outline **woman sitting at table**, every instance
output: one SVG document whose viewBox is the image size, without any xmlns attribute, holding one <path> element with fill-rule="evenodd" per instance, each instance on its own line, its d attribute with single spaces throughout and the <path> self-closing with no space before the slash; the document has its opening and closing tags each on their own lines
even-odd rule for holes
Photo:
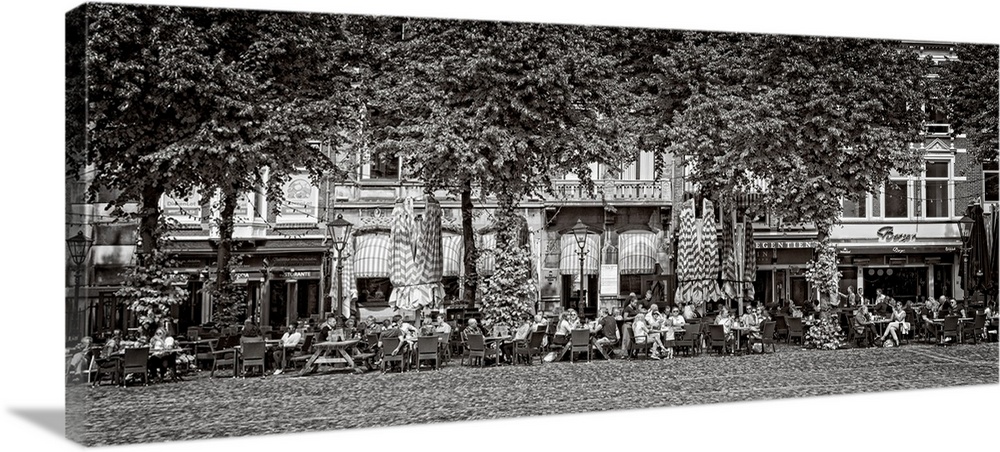
<svg viewBox="0 0 1000 452">
<path fill-rule="evenodd" d="M 655 360 L 659 360 L 661 355 L 666 351 L 659 334 L 652 334 L 644 316 L 640 315 L 634 319 L 632 327 L 634 335 L 633 342 L 637 344 L 644 344 L 648 342 L 652 342 L 648 357 Z"/>
<path fill-rule="evenodd" d="M 527 313 L 522 313 L 520 319 L 520 324 L 517 328 L 512 339 L 513 340 L 504 340 L 500 347 L 504 360 L 512 361 L 513 353 L 513 347 L 515 342 L 519 342 L 526 343 L 529 339 L 531 334 L 534 330 L 534 323 L 531 315 Z"/>
<path fill-rule="evenodd" d="M 553 347 L 560 348 L 569 344 L 571 337 L 572 331 L 575 327 L 577 322 L 575 310 L 569 309 L 561 314 L 557 328 L 553 338 Z"/>
<path fill-rule="evenodd" d="M 906 321 L 906 312 L 902 305 L 893 299 L 890 303 L 892 308 L 892 313 L 890 318 L 890 322 L 887 327 L 885 332 L 880 336 L 878 342 L 883 344 L 890 335 L 895 346 L 899 346 L 898 333 L 906 334 L 909 330 L 910 326 Z"/>
<path fill-rule="evenodd" d="M 158 328 L 153 336 L 150 340 L 150 356 L 148 362 L 148 368 L 153 377 L 161 380 L 165 377 L 168 370 L 172 370 L 176 368 L 175 360 L 176 356 L 174 350 L 175 346 L 173 337 L 167 335 L 167 331 L 163 328 Z"/>
<path fill-rule="evenodd" d="M 722 325 L 727 345 L 731 347 L 734 340 L 734 336 L 731 329 L 734 323 L 733 319 L 729 315 L 729 309 L 723 306 L 716 317 L 715 322 L 716 325 Z"/>
</svg>

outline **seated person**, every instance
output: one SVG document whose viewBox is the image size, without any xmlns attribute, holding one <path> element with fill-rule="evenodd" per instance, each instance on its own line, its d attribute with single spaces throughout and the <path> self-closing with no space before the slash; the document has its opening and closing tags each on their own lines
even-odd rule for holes
<svg viewBox="0 0 1000 452">
<path fill-rule="evenodd" d="M 929 298 L 919 312 L 919 317 L 921 321 L 924 334 L 930 337 L 937 338 L 940 331 L 940 325 L 935 324 L 933 320 L 935 319 L 937 315 L 936 304 L 932 298 Z"/>
<path fill-rule="evenodd" d="M 450 340 L 452 329 L 451 325 L 445 321 L 443 315 L 439 314 L 434 318 L 434 329 L 435 333 L 440 335 L 440 342 L 446 343 Z"/>
<path fill-rule="evenodd" d="M 876 332 L 866 305 L 861 305 L 856 311 L 853 321 L 853 326 L 857 335 L 864 337 L 869 346 L 873 345 Z"/>
<path fill-rule="evenodd" d="M 725 336 L 725 340 L 731 351 L 733 349 L 734 335 L 731 330 L 733 324 L 733 320 L 729 315 L 729 309 L 723 306 L 716 317 L 715 322 L 716 325 L 722 325 Z"/>
<path fill-rule="evenodd" d="M 602 307 L 599 312 L 601 317 L 595 326 L 595 335 L 593 340 L 593 344 L 600 352 L 604 356 L 610 358 L 614 347 L 618 342 L 619 336 L 616 319 L 609 311 L 606 307 Z"/>
<path fill-rule="evenodd" d="M 893 301 L 891 302 L 893 309 L 890 321 L 884 333 L 879 338 L 879 343 L 884 343 L 887 337 L 891 336 L 895 345 L 899 347 L 898 333 L 906 334 L 909 330 L 909 325 L 906 321 L 906 312 L 900 303 Z"/>
<path fill-rule="evenodd" d="M 336 328 L 336 320 L 333 314 L 328 314 L 326 319 L 324 321 L 319 327 L 319 331 L 315 339 L 318 342 L 323 342 L 328 341 L 330 337 L 330 333 Z"/>
<path fill-rule="evenodd" d="M 67 383 L 72 377 L 74 377 L 82 379 L 82 370 L 84 363 L 88 361 L 92 339 L 90 336 L 84 336 L 81 340 L 72 350 L 73 354 L 71 360 L 67 363 L 66 376 Z"/>
<path fill-rule="evenodd" d="M 520 324 L 516 330 L 512 339 L 512 340 L 503 342 L 500 347 L 505 359 L 511 360 L 513 356 L 513 348 L 515 342 L 526 344 L 529 339 L 531 334 L 534 330 L 534 326 L 532 316 L 527 313 L 522 313 L 520 317 Z"/>
<path fill-rule="evenodd" d="M 675 341 L 677 332 L 684 329 L 687 324 L 685 317 L 681 313 L 679 307 L 675 306 L 671 310 L 669 315 L 665 317 L 664 325 L 665 331 L 663 339 L 664 345 L 666 349 L 666 358 L 673 358 Z"/>
<path fill-rule="evenodd" d="M 467 341 L 467 336 L 471 334 L 474 335 L 480 335 L 485 336 L 485 331 L 481 327 L 476 319 L 472 318 L 467 320 L 467 325 L 461 332 L 461 334 L 463 341 Z"/>
<path fill-rule="evenodd" d="M 648 325 L 645 320 L 645 316 L 637 316 L 633 322 L 633 331 L 634 335 L 633 340 L 635 344 L 644 344 L 650 341 L 651 345 L 649 356 L 652 359 L 659 360 L 660 356 L 663 351 L 663 346 L 661 341 L 654 339 L 659 338 L 659 334 L 650 334 Z"/>
<path fill-rule="evenodd" d="M 557 347 L 562 347 L 569 344 L 572 330 L 574 329 L 573 314 L 572 310 L 567 311 L 562 313 L 553 338 L 553 345 Z"/>
<path fill-rule="evenodd" d="M 287 328 L 280 341 L 280 347 L 276 348 L 272 354 L 275 368 L 274 375 L 278 375 L 283 372 L 284 360 L 288 353 L 294 350 L 298 345 L 302 337 L 302 333 L 298 330 L 298 326 L 297 322 L 292 322 Z"/>
<path fill-rule="evenodd" d="M 148 366 L 149 370 L 154 377 L 162 380 L 166 375 L 167 371 L 170 371 L 172 375 L 175 375 L 176 362 L 176 353 L 172 350 L 175 348 L 174 339 L 167 335 L 165 328 L 158 328 L 150 340 L 150 355 L 148 361 Z"/>
<path fill-rule="evenodd" d="M 690 320 L 697 319 L 698 315 L 694 308 L 693 303 L 684 303 L 682 310 L 682 315 L 685 320 Z"/>
</svg>

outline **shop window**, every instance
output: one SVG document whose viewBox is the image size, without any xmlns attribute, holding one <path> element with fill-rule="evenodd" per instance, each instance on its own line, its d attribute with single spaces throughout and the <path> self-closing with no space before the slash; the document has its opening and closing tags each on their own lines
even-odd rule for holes
<svg viewBox="0 0 1000 452">
<path fill-rule="evenodd" d="M 983 178 L 984 182 L 983 193 L 985 202 L 1000 202 L 1000 171 L 998 171 L 998 163 L 996 162 L 983 163 Z"/>
<path fill-rule="evenodd" d="M 889 218 L 907 218 L 909 214 L 907 194 L 907 185 L 906 181 L 897 181 L 891 180 L 886 182 L 883 194 L 885 208 L 884 217 Z"/>
<path fill-rule="evenodd" d="M 357 278 L 358 298 L 358 306 L 381 307 L 388 306 L 388 302 L 392 289 L 392 284 L 388 278 Z"/>
</svg>

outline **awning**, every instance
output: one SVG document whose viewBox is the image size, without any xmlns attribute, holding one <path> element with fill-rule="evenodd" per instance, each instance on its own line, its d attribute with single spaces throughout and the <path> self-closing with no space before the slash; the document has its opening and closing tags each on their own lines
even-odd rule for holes
<svg viewBox="0 0 1000 452">
<path fill-rule="evenodd" d="M 833 242 L 839 254 L 909 254 L 932 253 L 951 253 L 960 252 L 962 247 L 961 241 L 944 240 L 944 241 L 906 242 L 897 243 L 875 242 Z"/>
<path fill-rule="evenodd" d="M 493 254 L 496 244 L 496 238 L 495 233 L 488 233 L 480 236 L 480 239 L 477 245 L 479 256 L 477 263 L 477 273 L 482 276 L 488 276 L 494 274 L 495 262 L 495 258 Z"/>
<path fill-rule="evenodd" d="M 461 275 L 463 266 L 463 251 L 464 247 L 462 235 L 444 234 L 442 237 L 443 261 L 443 277 L 456 277 Z"/>
<path fill-rule="evenodd" d="M 618 262 L 620 274 L 650 274 L 654 273 L 655 260 L 655 234 L 648 231 L 625 232 L 619 235 L 619 245 Z"/>
<path fill-rule="evenodd" d="M 378 233 L 376 234 L 367 234 L 356 237 L 356 249 L 353 260 L 353 270 L 355 278 L 388 278 L 390 274 L 391 241 L 389 234 Z"/>
<path fill-rule="evenodd" d="M 567 233 L 562 235 L 561 244 L 560 273 L 564 275 L 580 275 L 580 261 L 579 248 L 573 233 Z M 594 275 L 598 274 L 600 251 L 599 243 L 600 239 L 598 235 L 594 234 L 588 234 L 586 238 L 583 273 L 589 275 Z"/>
</svg>

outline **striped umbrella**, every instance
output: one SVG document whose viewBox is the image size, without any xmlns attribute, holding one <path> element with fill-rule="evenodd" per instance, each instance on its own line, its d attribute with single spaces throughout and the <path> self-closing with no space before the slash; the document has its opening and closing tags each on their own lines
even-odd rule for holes
<svg viewBox="0 0 1000 452">
<path fill-rule="evenodd" d="M 392 214 L 390 282 L 394 285 L 390 298 L 389 303 L 397 309 L 414 309 L 412 301 L 412 287 L 416 279 L 416 265 L 414 261 L 413 245 L 414 223 L 411 199 L 396 201 Z"/>
<path fill-rule="evenodd" d="M 743 249 L 743 271 L 744 299 L 749 300 L 753 300 L 755 296 L 755 289 L 754 284 L 756 277 L 757 265 L 756 261 L 755 246 L 753 235 L 753 227 L 751 222 L 749 216 L 745 216 L 744 224 Z"/>
<path fill-rule="evenodd" d="M 441 220 L 443 215 L 440 204 L 432 195 L 428 195 L 423 220 L 419 222 L 417 230 L 419 233 L 415 239 L 414 248 L 415 252 L 414 259 L 418 277 L 416 283 L 414 304 L 418 307 L 433 306 L 434 301 L 443 297 L 443 288 L 441 281 L 443 274 L 443 250 Z"/>
<path fill-rule="evenodd" d="M 678 283 L 675 295 L 676 300 L 687 303 L 694 301 L 692 290 L 693 286 L 695 258 L 698 251 L 698 243 L 696 237 L 696 222 L 693 198 L 683 202 L 679 215 L 680 223 L 678 234 L 677 261 L 677 273 Z"/>
<path fill-rule="evenodd" d="M 700 251 L 699 255 L 703 260 L 702 273 L 697 276 L 702 280 L 701 284 L 702 288 L 701 295 L 705 301 L 722 299 L 722 293 L 718 284 L 718 280 L 720 273 L 720 260 L 719 245 L 717 235 L 717 229 L 714 212 L 714 204 L 709 199 L 703 199 L 703 222 L 701 230 Z"/>
<path fill-rule="evenodd" d="M 741 279 L 739 276 L 739 266 L 737 263 L 737 254 L 735 244 L 735 234 L 733 221 L 724 221 L 721 222 L 722 239 L 721 243 L 723 291 L 726 299 L 735 299 L 739 297 L 739 290 L 738 285 Z"/>
</svg>

